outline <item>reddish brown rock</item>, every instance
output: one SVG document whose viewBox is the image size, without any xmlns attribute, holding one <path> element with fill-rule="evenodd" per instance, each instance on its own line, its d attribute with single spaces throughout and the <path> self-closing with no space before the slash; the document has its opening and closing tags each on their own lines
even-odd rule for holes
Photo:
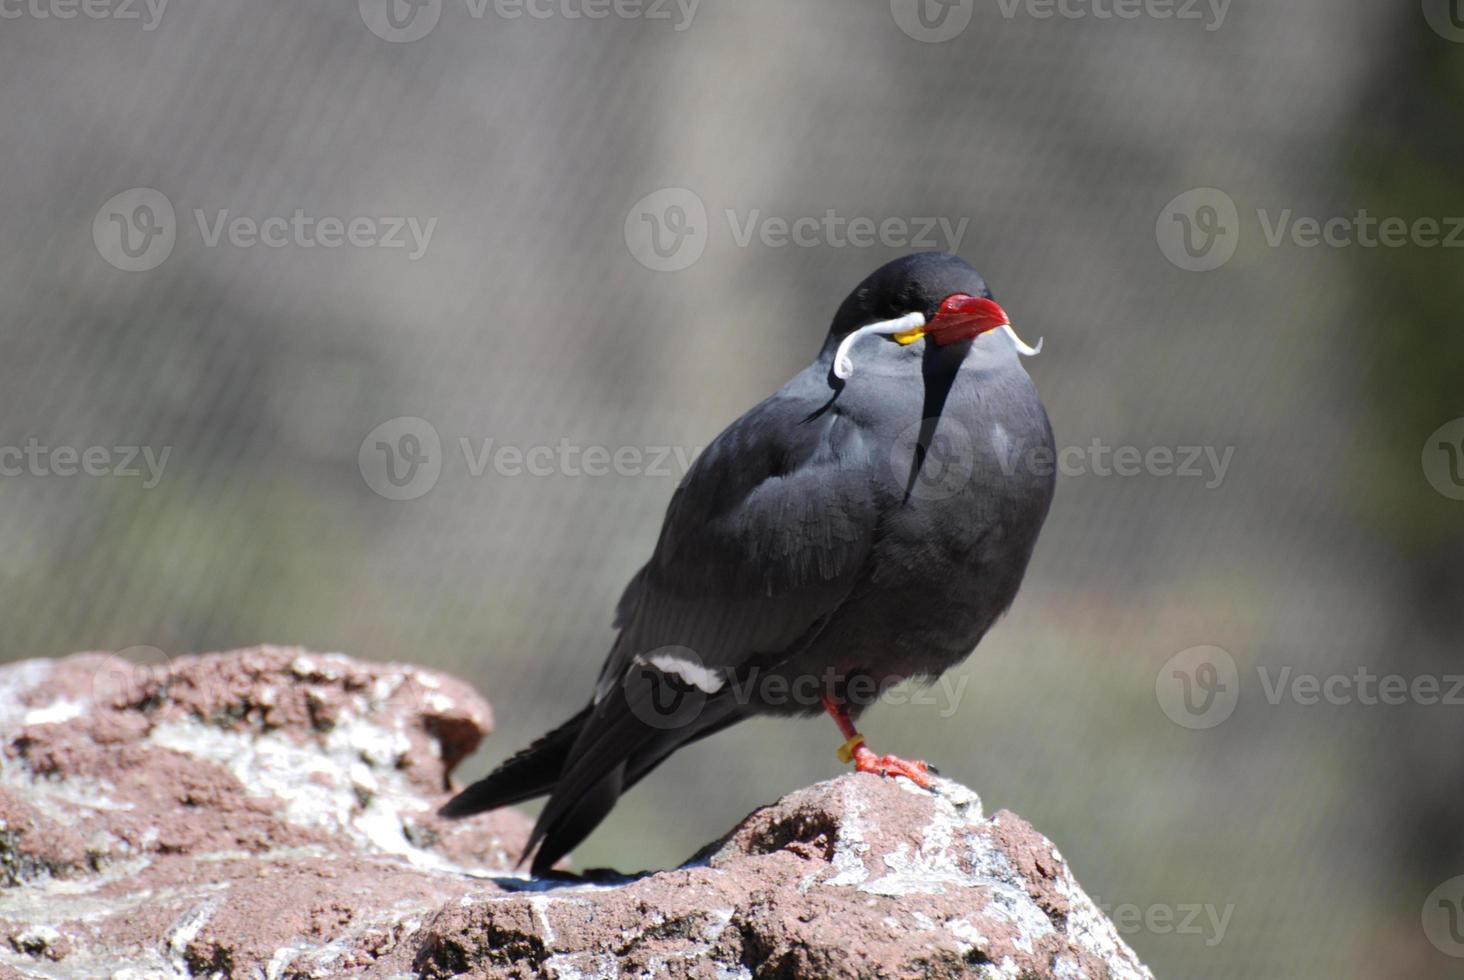
<svg viewBox="0 0 1464 980">
<path fill-rule="evenodd" d="M 492 727 L 488 706 L 460 681 L 418 667 L 370 664 L 294 649 L 258 649 L 174 660 L 141 650 L 142 665 L 103 653 L 0 667 L 0 977 L 406 977 L 834 976 L 1147 977 L 1148 973 L 1078 886 L 1053 846 L 1011 813 L 985 818 L 975 793 L 947 781 L 932 795 L 903 782 L 851 775 L 802 790 L 756 812 L 684 868 L 599 884 L 528 882 L 510 875 L 529 823 L 512 811 L 452 824 L 435 818 L 451 769 Z"/>
</svg>

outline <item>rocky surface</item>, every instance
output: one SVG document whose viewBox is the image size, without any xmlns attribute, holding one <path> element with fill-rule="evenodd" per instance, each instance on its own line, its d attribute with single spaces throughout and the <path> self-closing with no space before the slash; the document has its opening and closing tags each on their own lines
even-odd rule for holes
<svg viewBox="0 0 1464 980">
<path fill-rule="evenodd" d="M 986 817 L 974 792 L 947 781 L 931 794 L 903 781 L 854 774 L 809 787 L 759 810 L 680 869 L 597 883 L 528 881 L 511 873 L 530 824 L 514 811 L 449 824 L 435 817 L 453 767 L 492 729 L 489 706 L 462 682 L 425 669 L 268 647 L 208 656 L 81 654 L 58 661 L 25 661 L 0 670 L 0 977 L 432 977 L 822 977 L 831 976 L 1148 977 L 1148 972 L 1078 886 L 1055 847 L 1010 812 Z"/>
</svg>

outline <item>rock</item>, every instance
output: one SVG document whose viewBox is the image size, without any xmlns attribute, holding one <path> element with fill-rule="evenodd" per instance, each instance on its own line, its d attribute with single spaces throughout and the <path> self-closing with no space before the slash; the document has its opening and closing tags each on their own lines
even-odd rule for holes
<svg viewBox="0 0 1464 980">
<path fill-rule="evenodd" d="M 531 882 L 512 872 L 530 821 L 512 810 L 452 823 L 435 818 L 453 767 L 492 729 L 489 706 L 462 682 L 430 670 L 266 646 L 224 654 L 133 662 L 106 653 L 12 664 L 0 673 L 0 977 L 479 977 L 815 977 L 834 976 L 1149 977 L 1148 973 L 1080 888 L 1052 844 L 1006 811 L 987 818 L 974 792 L 945 780 L 930 794 L 905 781 L 850 774 L 797 792 L 756 812 L 681 868 L 627 878 Z"/>
</svg>

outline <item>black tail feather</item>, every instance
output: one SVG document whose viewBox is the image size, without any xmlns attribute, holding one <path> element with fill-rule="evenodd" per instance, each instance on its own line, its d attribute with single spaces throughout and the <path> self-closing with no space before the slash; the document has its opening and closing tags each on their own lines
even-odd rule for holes
<svg viewBox="0 0 1464 980">
<path fill-rule="evenodd" d="M 622 791 L 625 763 L 620 763 L 593 786 L 575 798 L 567 810 L 556 818 L 550 826 L 535 828 L 535 837 L 542 835 L 542 844 L 534 854 L 530 873 L 538 878 L 548 874 L 556 863 L 594 830 L 615 805 Z M 536 840 L 532 838 L 528 850 L 533 851 Z"/>
<path fill-rule="evenodd" d="M 464 789 L 440 808 L 439 813 L 442 817 L 457 818 L 522 802 L 551 792 L 563 769 L 581 728 L 590 715 L 590 705 L 572 718 L 509 758 L 489 775 Z"/>
<path fill-rule="evenodd" d="M 545 875 L 562 856 L 578 844 L 609 814 L 619 796 L 660 764 L 679 746 L 706 736 L 742 719 L 730 711 L 731 700 L 711 699 L 696 722 L 681 729 L 659 730 L 640 720 L 633 710 L 602 711 L 597 719 L 592 704 L 503 763 L 488 776 L 466 788 L 438 810 L 443 817 L 455 818 L 503 807 L 548 794 L 551 799 L 539 817 L 524 851 L 524 863 L 532 856 L 532 874 Z"/>
<path fill-rule="evenodd" d="M 556 862 L 584 839 L 605 818 L 622 794 L 657 766 L 678 747 L 740 720 L 731 697 L 710 698 L 697 718 L 688 725 L 673 729 L 659 729 L 644 722 L 633 708 L 604 712 L 587 721 L 579 743 L 570 751 L 573 757 L 558 778 L 549 802 L 539 816 L 525 851 L 534 854 L 531 870 L 534 875 L 546 874 Z"/>
</svg>

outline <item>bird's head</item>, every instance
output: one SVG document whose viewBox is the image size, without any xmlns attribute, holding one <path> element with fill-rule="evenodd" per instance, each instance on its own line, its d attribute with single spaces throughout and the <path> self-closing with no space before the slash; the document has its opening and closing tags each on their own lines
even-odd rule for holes
<svg viewBox="0 0 1464 980">
<path fill-rule="evenodd" d="M 842 380 L 853 374 L 851 351 L 860 338 L 877 334 L 887 342 L 907 346 L 923 339 L 939 348 L 970 341 L 997 329 L 1007 335 L 1020 353 L 1031 355 L 1041 350 L 1041 342 L 1035 347 L 1028 346 L 1015 334 L 1008 315 L 992 296 L 981 276 L 969 264 L 954 255 L 932 252 L 915 254 L 887 263 L 864 280 L 846 299 L 836 314 L 830 332 L 830 343 L 837 343 L 833 373 Z"/>
</svg>

